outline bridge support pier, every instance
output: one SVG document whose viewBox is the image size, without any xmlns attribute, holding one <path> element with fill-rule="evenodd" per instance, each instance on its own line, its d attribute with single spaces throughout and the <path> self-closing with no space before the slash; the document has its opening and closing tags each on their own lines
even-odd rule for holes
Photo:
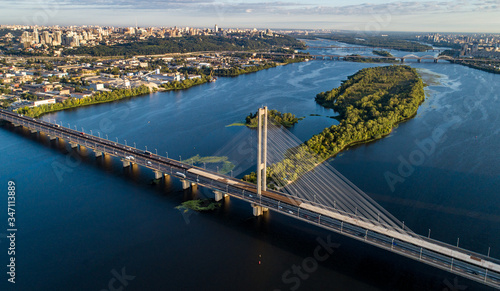
<svg viewBox="0 0 500 291">
<path fill-rule="evenodd" d="M 263 215 L 263 213 L 268 211 L 268 208 L 260 206 L 260 205 L 253 204 L 251 205 L 253 209 L 253 215 L 255 216 L 259 216 Z"/>
<path fill-rule="evenodd" d="M 50 141 L 55 140 L 57 140 L 59 138 L 55 136 L 48 135 Z"/>
<path fill-rule="evenodd" d="M 189 181 L 185 180 L 181 180 L 183 189 L 185 190 L 189 188 L 191 185 L 191 183 Z"/>
<path fill-rule="evenodd" d="M 224 193 L 220 191 L 215 190 L 213 191 L 215 195 L 215 201 L 218 202 L 222 200 L 226 197 L 228 197 L 228 194 L 226 193 Z"/>
<path fill-rule="evenodd" d="M 131 164 L 129 160 L 124 159 L 120 160 L 122 161 L 123 165 L 124 168 L 129 167 Z"/>
<path fill-rule="evenodd" d="M 70 145 L 72 149 L 75 148 L 79 147 L 78 146 L 78 144 L 77 143 L 69 142 Z"/>
<path fill-rule="evenodd" d="M 154 172 L 155 176 L 155 179 L 159 179 L 163 178 L 163 173 L 159 171 L 155 170 Z"/>
<path fill-rule="evenodd" d="M 20 127 L 21 125 L 16 123 L 12 123 L 13 126 L 16 127 Z"/>
<path fill-rule="evenodd" d="M 100 157 L 104 155 L 103 152 L 98 151 L 94 151 L 96 159 L 98 157 Z"/>
<path fill-rule="evenodd" d="M 37 133 L 39 131 L 35 129 L 30 129 L 30 131 L 33 135 L 33 133 Z"/>
</svg>

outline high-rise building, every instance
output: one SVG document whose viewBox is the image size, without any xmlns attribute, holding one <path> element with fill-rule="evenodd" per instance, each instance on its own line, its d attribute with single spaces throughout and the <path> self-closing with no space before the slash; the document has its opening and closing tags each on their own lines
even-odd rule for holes
<svg viewBox="0 0 500 291">
<path fill-rule="evenodd" d="M 55 31 L 53 34 L 53 45 L 56 46 L 61 45 L 62 43 L 62 32 L 60 31 Z"/>
<path fill-rule="evenodd" d="M 41 42 L 46 44 L 47 45 L 52 45 L 52 38 L 49 32 L 47 31 L 43 31 L 41 38 Z"/>
<path fill-rule="evenodd" d="M 33 31 L 33 35 L 32 37 L 33 43 L 38 44 L 39 42 L 39 37 L 37 28 L 35 27 Z"/>
<path fill-rule="evenodd" d="M 214 32 L 217 33 L 219 32 L 219 28 L 217 24 L 216 24 L 214 28 Z"/>
</svg>

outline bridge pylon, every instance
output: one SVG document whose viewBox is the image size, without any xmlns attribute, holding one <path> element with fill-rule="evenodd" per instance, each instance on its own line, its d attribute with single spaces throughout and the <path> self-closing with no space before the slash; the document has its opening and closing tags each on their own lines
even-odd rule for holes
<svg viewBox="0 0 500 291">
<path fill-rule="evenodd" d="M 268 109 L 266 105 L 264 108 L 259 108 L 258 113 L 258 143 L 257 166 L 257 194 L 261 196 L 262 191 L 266 191 L 267 187 L 267 178 L 266 180 L 267 172 L 267 131 Z"/>
</svg>

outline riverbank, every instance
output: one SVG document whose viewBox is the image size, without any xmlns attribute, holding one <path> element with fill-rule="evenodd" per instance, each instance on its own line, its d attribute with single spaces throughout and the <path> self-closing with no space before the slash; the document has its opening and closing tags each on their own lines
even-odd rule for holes
<svg viewBox="0 0 500 291">
<path fill-rule="evenodd" d="M 50 104 L 33 107 L 25 107 L 17 109 L 17 113 L 32 117 L 37 118 L 45 114 L 68 109 L 103 103 L 111 102 L 134 97 L 150 94 L 152 91 L 147 86 L 141 86 L 133 89 L 116 89 L 110 92 L 99 92 L 91 97 L 81 98 L 69 98 L 60 103 Z"/>
<path fill-rule="evenodd" d="M 204 84 L 212 80 L 212 77 L 208 76 L 202 76 L 199 78 L 192 79 L 188 79 L 181 81 L 174 81 L 164 84 L 159 87 L 159 90 L 164 92 L 169 91 L 175 91 L 188 89 L 195 86 Z"/>
<path fill-rule="evenodd" d="M 319 93 L 316 97 L 316 102 L 326 108 L 333 108 L 338 114 L 339 124 L 325 129 L 295 149 L 293 154 L 289 155 L 282 161 L 268 167 L 268 178 L 276 182 L 277 186 L 281 187 L 296 180 L 303 174 L 311 170 L 316 166 L 351 146 L 374 141 L 390 134 L 398 124 L 414 117 L 420 105 L 425 100 L 424 85 L 421 78 L 416 70 L 408 66 L 389 66 L 385 67 L 364 68 L 350 77 L 339 87 L 327 92 Z M 246 180 L 252 182 L 256 180 L 255 173 L 243 177 Z"/>
<path fill-rule="evenodd" d="M 491 65 L 491 63 L 487 63 L 483 62 L 475 61 L 473 57 L 469 60 L 465 60 L 463 61 L 459 60 L 453 61 L 453 63 L 458 64 L 471 68 L 495 74 L 500 74 L 500 63 L 497 62 L 497 67 Z M 460 52 L 457 50 L 445 50 L 438 55 L 441 56 L 448 56 L 454 58 L 460 58 Z"/>
</svg>

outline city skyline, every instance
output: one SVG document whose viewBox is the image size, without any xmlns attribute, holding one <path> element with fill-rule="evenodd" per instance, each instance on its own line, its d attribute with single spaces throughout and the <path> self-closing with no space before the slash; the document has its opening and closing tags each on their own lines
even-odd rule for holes
<svg viewBox="0 0 500 291">
<path fill-rule="evenodd" d="M 92 0 L 83 5 L 74 0 L 54 1 L 15 1 L 7 0 L 0 14 L 3 24 L 36 25 L 98 25 L 121 26 L 178 26 L 211 27 L 215 22 L 221 27 L 291 29 L 329 29 L 371 31 L 471 32 L 498 33 L 500 21 L 500 0 L 460 1 L 394 1 L 374 0 L 369 3 L 357 0 L 332 2 L 323 0 L 298 2 L 286 1 L 263 2 L 257 1 L 217 1 L 195 0 L 186 1 L 172 0 L 140 1 L 120 0 L 102 1 Z M 19 17 L 19 11 L 24 13 Z"/>
</svg>

